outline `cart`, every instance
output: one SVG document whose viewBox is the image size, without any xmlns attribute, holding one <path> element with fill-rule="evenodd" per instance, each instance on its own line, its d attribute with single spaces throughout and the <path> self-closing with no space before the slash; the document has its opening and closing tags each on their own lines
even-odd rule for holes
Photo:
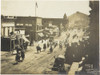
<svg viewBox="0 0 100 75">
<path fill-rule="evenodd" d="M 65 70 L 64 61 L 65 63 L 65 57 L 63 55 L 59 55 L 56 59 L 55 57 L 55 61 L 52 69 L 54 71 L 64 72 Z"/>
</svg>

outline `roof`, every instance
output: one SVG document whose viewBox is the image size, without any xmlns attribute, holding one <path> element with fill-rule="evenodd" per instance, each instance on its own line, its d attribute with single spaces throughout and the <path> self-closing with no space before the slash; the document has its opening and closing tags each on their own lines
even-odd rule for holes
<svg viewBox="0 0 100 75">
<path fill-rule="evenodd" d="M 39 17 L 29 16 L 15 16 L 18 18 L 41 18 L 43 17 Z"/>
<path fill-rule="evenodd" d="M 81 16 L 79 15 L 83 16 L 87 16 L 88 18 L 88 15 L 84 13 L 78 11 L 73 14 L 67 17 L 69 18 L 73 16 Z"/>
<path fill-rule="evenodd" d="M 43 20 L 47 19 L 45 20 L 63 20 L 63 18 L 42 18 Z"/>
<path fill-rule="evenodd" d="M 1 18 L 6 19 L 12 19 L 23 18 L 41 18 L 43 17 L 39 17 L 29 16 L 4 16 Z"/>
</svg>

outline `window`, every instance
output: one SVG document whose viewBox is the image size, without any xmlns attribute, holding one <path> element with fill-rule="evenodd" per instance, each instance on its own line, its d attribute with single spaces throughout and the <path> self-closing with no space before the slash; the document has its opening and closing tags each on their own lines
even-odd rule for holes
<svg viewBox="0 0 100 75">
<path fill-rule="evenodd" d="M 25 24 L 25 26 L 32 26 L 32 24 Z"/>
<path fill-rule="evenodd" d="M 43 22 L 46 23 L 46 21 Z"/>
<path fill-rule="evenodd" d="M 20 24 L 20 26 L 23 26 L 23 24 Z"/>
<path fill-rule="evenodd" d="M 8 26 L 8 37 L 10 32 L 10 31 Z"/>
<path fill-rule="evenodd" d="M 15 25 L 19 26 L 23 26 L 22 22 L 21 24 L 19 23 L 18 23 Z"/>
<path fill-rule="evenodd" d="M 18 24 L 20 23 L 16 24 L 18 26 L 21 24 Z"/>
<path fill-rule="evenodd" d="M 25 26 L 28 26 L 28 24 L 25 24 Z"/>
<path fill-rule="evenodd" d="M 37 26 L 37 31 L 38 29 L 38 24 Z"/>
<path fill-rule="evenodd" d="M 32 24 L 29 24 L 29 26 L 32 26 Z"/>
<path fill-rule="evenodd" d="M 14 32 L 14 26 L 12 29 L 12 32 Z"/>
<path fill-rule="evenodd" d="M 3 29 L 3 37 L 5 34 L 5 26 Z"/>
</svg>

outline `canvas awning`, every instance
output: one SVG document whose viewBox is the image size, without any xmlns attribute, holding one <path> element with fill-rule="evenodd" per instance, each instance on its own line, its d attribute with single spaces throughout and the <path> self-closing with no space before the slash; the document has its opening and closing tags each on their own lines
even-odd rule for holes
<svg viewBox="0 0 100 75">
<path fill-rule="evenodd" d="M 38 33 L 39 36 L 42 37 L 45 35 L 42 33 Z"/>
<path fill-rule="evenodd" d="M 25 36 L 24 34 L 22 37 L 22 39 L 26 42 L 30 42 Z"/>
</svg>

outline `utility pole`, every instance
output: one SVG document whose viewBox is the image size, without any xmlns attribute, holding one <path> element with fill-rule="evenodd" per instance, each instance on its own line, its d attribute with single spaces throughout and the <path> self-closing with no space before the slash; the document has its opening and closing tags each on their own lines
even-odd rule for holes
<svg viewBox="0 0 100 75">
<path fill-rule="evenodd" d="M 38 7 L 38 5 L 36 1 L 35 4 L 35 16 L 37 16 L 36 13 L 37 10 L 36 10 Z"/>
<path fill-rule="evenodd" d="M 36 16 L 36 2 L 35 4 L 35 18 Z"/>
</svg>

